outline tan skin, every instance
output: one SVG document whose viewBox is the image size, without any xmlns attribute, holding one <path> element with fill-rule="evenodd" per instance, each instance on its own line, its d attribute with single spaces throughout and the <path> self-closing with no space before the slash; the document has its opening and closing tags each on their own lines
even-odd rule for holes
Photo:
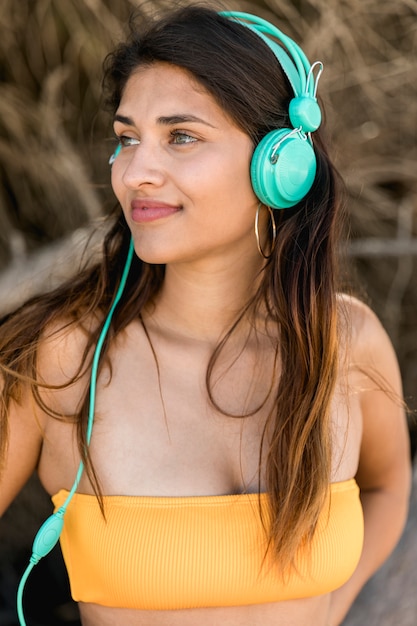
<svg viewBox="0 0 417 626">
<path fill-rule="evenodd" d="M 129 80 L 115 122 L 116 135 L 127 137 L 112 169 L 112 184 L 132 231 L 135 247 L 146 261 L 167 264 L 166 279 L 155 305 L 143 315 L 159 362 L 162 400 L 154 358 L 140 322 L 132 323 L 116 340 L 111 350 L 113 374 L 109 385 L 107 370 L 99 380 L 96 417 L 90 451 L 105 494 L 178 496 L 226 494 L 257 490 L 259 442 L 267 408 L 246 419 L 225 418 L 208 404 L 204 381 L 207 361 L 217 341 L 247 300 L 263 262 L 257 250 L 253 229 L 257 201 L 250 186 L 248 168 L 252 147 L 249 138 L 232 123 L 215 101 L 182 70 L 162 64 L 137 71 Z M 366 528 L 364 552 L 356 572 L 343 588 L 329 595 L 293 601 L 239 607 L 168 611 L 142 611 L 80 603 L 83 626 L 196 626 L 255 626 L 338 626 L 361 587 L 388 555 L 398 540 L 406 517 L 410 475 L 407 427 L 402 407 L 371 383 L 365 372 L 378 371 L 401 397 L 401 386 L 397 361 L 386 333 L 367 306 L 342 296 L 339 305 L 351 323 L 343 335 L 340 375 L 332 406 L 334 445 L 332 481 L 337 482 L 356 476 L 362 491 Z M 71 488 L 79 461 L 74 427 L 44 415 L 29 396 L 10 412 L 10 441 L 6 468 L 0 483 L 0 514 L 3 513 L 36 468 L 48 494 Z M 258 345 L 251 341 L 244 356 L 228 370 L 234 351 L 240 348 L 248 326 L 244 323 L 219 363 L 226 371 L 216 393 L 220 405 L 237 413 L 246 406 L 255 406 L 266 392 L 273 355 L 270 341 L 263 336 Z M 78 328 L 45 338 L 40 349 L 39 371 L 52 384 L 67 382 L 80 358 L 86 338 Z M 134 222 L 131 201 L 138 198 L 163 202 L 179 209 L 160 219 L 144 223 Z M 87 384 L 86 378 L 66 389 L 47 393 L 47 401 L 61 411 L 74 412 Z M 92 488 L 84 475 L 78 491 L 92 494 Z M 255 378 L 249 394 L 245 380 Z M 261 226 L 267 236 L 264 215 Z"/>
</svg>

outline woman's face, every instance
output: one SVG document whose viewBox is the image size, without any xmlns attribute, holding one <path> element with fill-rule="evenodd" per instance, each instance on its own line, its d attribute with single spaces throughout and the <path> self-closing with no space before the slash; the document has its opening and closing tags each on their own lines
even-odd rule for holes
<svg viewBox="0 0 417 626">
<path fill-rule="evenodd" d="M 112 166 L 112 185 L 131 230 L 138 256 L 149 263 L 173 263 L 192 262 L 216 258 L 224 260 L 225 255 L 235 259 L 250 255 L 258 255 L 254 231 L 254 221 L 258 201 L 251 187 L 249 171 L 253 146 L 250 138 L 232 122 L 210 94 L 183 69 L 165 63 L 157 63 L 151 66 L 137 69 L 128 80 L 115 119 L 114 130 L 121 143 L 121 149 Z"/>
</svg>

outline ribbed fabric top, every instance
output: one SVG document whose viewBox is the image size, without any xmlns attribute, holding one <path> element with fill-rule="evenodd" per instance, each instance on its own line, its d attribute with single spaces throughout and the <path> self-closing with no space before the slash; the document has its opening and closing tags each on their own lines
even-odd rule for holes
<svg viewBox="0 0 417 626">
<path fill-rule="evenodd" d="M 300 550 L 296 569 L 284 583 L 269 559 L 263 564 L 266 548 L 266 538 L 259 511 L 259 503 L 268 522 L 268 495 L 264 494 L 182 497 L 104 496 L 105 520 L 101 513 L 95 496 L 76 493 L 68 507 L 61 539 L 61 545 L 69 576 L 72 596 L 75 601 L 89 602 L 112 607 L 157 610 L 236 606 L 280 601 L 314 596 L 329 592 L 342 585 L 352 575 L 361 554 L 363 539 L 363 518 L 357 483 L 353 479 L 331 485 L 329 506 L 324 507 L 313 541 L 309 558 Z M 69 492 L 62 490 L 52 498 L 56 509 L 63 504 Z"/>
</svg>

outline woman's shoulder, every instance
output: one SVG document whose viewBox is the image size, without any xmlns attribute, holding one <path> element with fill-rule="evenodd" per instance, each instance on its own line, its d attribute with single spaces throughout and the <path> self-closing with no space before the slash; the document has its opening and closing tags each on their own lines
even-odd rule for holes
<svg viewBox="0 0 417 626">
<path fill-rule="evenodd" d="M 378 316 L 369 305 L 356 297 L 342 292 L 338 297 L 339 326 L 341 338 L 341 343 L 350 364 L 359 367 L 362 372 L 371 369 L 382 373 L 398 369 L 397 359 L 392 341 L 387 331 Z"/>
<path fill-rule="evenodd" d="M 73 417 L 77 415 L 86 397 L 90 383 L 92 362 L 95 348 L 97 331 L 101 327 L 102 319 L 96 314 L 75 319 L 71 318 L 60 317 L 47 324 L 40 338 L 37 350 L 36 367 L 36 374 L 38 386 L 38 394 L 43 406 L 48 407 L 50 416 L 55 413 L 59 415 Z"/>
<path fill-rule="evenodd" d="M 54 372 L 58 375 L 61 370 L 63 375 L 67 377 L 71 375 L 71 371 L 81 359 L 87 347 L 90 332 L 94 328 L 92 320 L 83 320 L 82 323 L 76 320 L 60 317 L 48 323 L 41 334 L 39 339 L 38 348 L 38 368 L 42 368 L 42 370 Z"/>
<path fill-rule="evenodd" d="M 368 331 L 377 331 L 382 325 L 377 315 L 370 306 L 356 296 L 342 292 L 337 294 L 337 302 L 339 318 L 342 322 L 342 328 L 349 329 L 351 333 L 352 340 L 358 339 L 363 332 Z"/>
</svg>

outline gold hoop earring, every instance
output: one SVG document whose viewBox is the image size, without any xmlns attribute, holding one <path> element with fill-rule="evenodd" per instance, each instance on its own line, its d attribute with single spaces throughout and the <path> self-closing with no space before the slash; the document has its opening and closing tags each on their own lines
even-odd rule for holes
<svg viewBox="0 0 417 626">
<path fill-rule="evenodd" d="M 276 242 L 276 226 L 272 210 L 270 206 L 265 205 L 268 210 L 271 223 L 272 227 L 272 235 L 271 250 L 269 255 L 266 255 L 263 250 L 260 242 L 259 225 L 259 216 L 260 210 L 263 205 L 259 202 L 256 213 L 255 220 L 255 233 L 258 251 L 264 259 L 268 260 L 271 256 L 274 250 Z"/>
</svg>

